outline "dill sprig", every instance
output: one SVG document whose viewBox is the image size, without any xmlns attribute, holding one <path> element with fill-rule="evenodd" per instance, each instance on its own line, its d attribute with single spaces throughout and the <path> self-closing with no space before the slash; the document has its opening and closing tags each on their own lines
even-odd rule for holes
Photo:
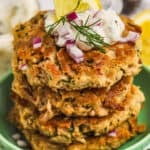
<svg viewBox="0 0 150 150">
<path fill-rule="evenodd" d="M 48 34 L 51 34 L 54 29 L 62 22 L 64 24 L 66 20 L 66 16 L 62 16 L 60 19 L 53 24 L 47 26 L 48 30 Z M 77 10 L 82 0 L 78 0 L 77 4 L 74 10 L 75 12 Z"/>
<path fill-rule="evenodd" d="M 110 45 L 105 42 L 103 37 L 94 31 L 91 27 L 93 25 L 99 22 L 101 20 L 98 20 L 95 22 L 89 25 L 87 25 L 87 23 L 89 19 L 89 16 L 87 19 L 84 25 L 81 25 L 81 26 L 77 24 L 74 22 L 70 22 L 66 19 L 66 16 L 62 16 L 64 17 L 61 17 L 58 21 L 51 25 L 47 26 L 48 30 L 48 34 L 51 34 L 54 29 L 62 22 L 64 25 L 65 21 L 68 21 L 68 22 L 74 29 L 78 31 L 77 36 L 76 34 L 76 39 L 78 38 L 79 34 L 82 34 L 85 38 L 86 36 L 86 41 L 83 41 L 92 47 L 97 48 L 99 48 L 100 51 L 104 53 L 105 53 L 105 49 L 103 47 L 109 46 Z"/>
<path fill-rule="evenodd" d="M 91 15 L 89 15 L 86 20 L 84 25 L 86 26 L 88 23 L 90 16 Z"/>
<path fill-rule="evenodd" d="M 100 22 L 102 20 L 100 19 L 89 25 L 88 26 L 89 17 L 91 16 L 88 16 L 84 24 L 80 26 L 74 22 L 72 21 L 68 21 L 66 17 L 66 16 L 67 15 L 63 16 L 57 21 L 53 24 L 47 26 L 48 30 L 48 34 L 52 34 L 53 30 L 61 23 L 63 23 L 63 24 L 67 21 L 77 32 L 77 34 L 75 38 L 77 41 L 77 39 L 79 36 L 79 34 L 84 35 L 82 36 L 86 37 L 86 41 L 82 41 L 84 42 L 92 47 L 97 48 L 99 48 L 100 51 L 104 53 L 105 53 L 105 49 L 103 47 L 109 46 L 110 45 L 105 42 L 103 37 L 94 31 L 94 30 L 90 27 Z M 82 0 L 78 0 L 78 2 L 74 10 L 75 11 L 77 10 Z"/>
<path fill-rule="evenodd" d="M 89 27 L 94 25 L 98 23 L 100 23 L 101 19 L 99 19 L 93 23 L 87 26 L 89 26 Z"/>
<path fill-rule="evenodd" d="M 62 16 L 60 19 L 53 24 L 47 26 L 46 28 L 48 28 L 48 34 L 51 34 L 54 29 L 62 22 L 64 24 L 66 21 L 66 16 Z"/>
<path fill-rule="evenodd" d="M 104 43 L 104 38 L 97 33 L 91 28 L 89 27 L 91 26 L 85 25 L 80 26 L 74 22 L 69 22 L 72 27 L 74 27 L 74 29 L 75 29 L 81 34 L 86 37 L 86 39 L 85 43 L 86 43 L 91 46 L 97 48 L 99 48 L 101 52 L 105 53 L 105 50 L 103 48 L 104 45 L 105 47 L 109 45 L 105 42 Z"/>
</svg>

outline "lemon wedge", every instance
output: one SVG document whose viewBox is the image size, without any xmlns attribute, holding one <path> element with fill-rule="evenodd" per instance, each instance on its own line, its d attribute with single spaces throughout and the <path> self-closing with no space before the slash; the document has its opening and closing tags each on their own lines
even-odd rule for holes
<svg viewBox="0 0 150 150">
<path fill-rule="evenodd" d="M 142 51 L 141 55 L 143 62 L 145 65 L 149 65 L 150 67 L 150 10 L 146 10 L 136 15 L 134 18 L 135 23 L 141 26 L 142 28 L 142 37 L 141 35 L 142 43 Z"/>
<path fill-rule="evenodd" d="M 55 8 L 56 10 L 56 14 L 57 18 L 61 18 L 60 17 L 65 15 L 75 10 L 75 8 L 77 12 L 79 12 L 87 10 L 91 8 L 95 10 L 98 10 L 102 8 L 102 5 L 99 0 L 54 0 Z"/>
</svg>

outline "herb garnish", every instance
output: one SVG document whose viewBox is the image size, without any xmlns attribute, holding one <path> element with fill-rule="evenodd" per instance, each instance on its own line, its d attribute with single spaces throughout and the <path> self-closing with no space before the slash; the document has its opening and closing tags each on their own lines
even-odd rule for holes
<svg viewBox="0 0 150 150">
<path fill-rule="evenodd" d="M 59 20 L 54 23 L 55 24 L 49 25 L 47 26 L 48 30 L 48 34 L 52 34 L 50 33 L 62 22 L 64 24 L 66 20 L 66 16 L 62 16 Z M 82 0 L 78 0 L 77 4 L 74 10 L 75 12 L 77 10 Z"/>
<path fill-rule="evenodd" d="M 65 22 L 67 22 L 77 31 L 78 31 L 76 36 L 75 39 L 77 39 L 79 35 L 80 34 L 84 36 L 85 38 L 86 36 L 86 41 L 82 41 L 85 43 L 90 46 L 94 48 L 99 48 L 99 50 L 103 53 L 105 53 L 105 49 L 102 47 L 106 47 L 110 45 L 104 41 L 104 38 L 92 29 L 91 26 L 96 25 L 94 24 L 100 23 L 101 19 L 100 19 L 89 25 L 88 24 L 87 26 L 88 22 L 90 16 L 88 16 L 86 20 L 84 25 L 79 25 L 73 21 L 68 21 L 66 16 L 62 16 L 59 20 L 54 23 L 55 24 L 49 25 L 47 26 L 48 30 L 48 34 L 52 34 L 53 30 L 61 23 L 63 23 L 63 26 Z M 74 12 L 79 6 L 81 2 L 81 0 L 78 0 L 78 2 L 76 8 L 75 7 Z"/>
<path fill-rule="evenodd" d="M 105 46 L 108 46 L 108 44 L 104 42 L 104 38 L 97 33 L 91 28 L 89 27 L 91 26 L 85 25 L 80 26 L 74 22 L 69 22 L 71 26 L 75 28 L 78 32 L 84 36 L 85 36 L 87 41 L 84 41 L 84 42 L 93 47 L 98 48 L 99 48 L 101 52 L 105 53 L 105 50 L 101 47 Z"/>
<path fill-rule="evenodd" d="M 97 23 L 99 23 L 97 22 L 101 20 L 99 20 L 94 23 L 89 25 L 86 25 L 87 23 L 83 25 L 79 26 L 79 25 L 72 21 L 73 22 L 68 22 L 72 27 L 78 31 L 78 32 L 79 33 L 86 37 L 86 40 L 88 41 L 82 41 L 84 42 L 91 46 L 91 47 L 98 48 L 99 48 L 101 52 L 105 53 L 105 49 L 101 48 L 104 46 L 108 46 L 110 45 L 105 42 L 103 37 L 97 33 L 91 28 L 89 27 L 91 26 Z M 54 29 L 62 22 L 64 24 L 66 20 L 67 22 L 66 16 L 62 16 L 64 17 L 61 17 L 58 21 L 51 25 L 47 26 L 48 28 L 48 34 L 51 34 Z M 79 35 L 80 34 L 78 34 L 77 35 L 76 39 Z"/>
<path fill-rule="evenodd" d="M 60 19 L 53 24 L 47 26 L 46 28 L 48 28 L 48 34 L 51 34 L 54 29 L 62 22 L 64 24 L 66 20 L 66 16 L 62 16 Z"/>
</svg>

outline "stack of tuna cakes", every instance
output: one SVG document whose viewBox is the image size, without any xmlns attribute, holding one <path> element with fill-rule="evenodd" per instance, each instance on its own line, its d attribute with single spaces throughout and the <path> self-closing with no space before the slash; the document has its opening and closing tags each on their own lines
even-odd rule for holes
<svg viewBox="0 0 150 150">
<path fill-rule="evenodd" d="M 145 130 L 142 126 L 137 124 L 137 118 L 144 102 L 144 96 L 138 87 L 133 84 L 133 78 L 141 71 L 141 62 L 139 56 L 139 51 L 136 47 L 135 42 L 118 42 L 110 46 L 106 47 L 106 53 L 96 50 L 86 51 L 84 54 L 84 61 L 80 63 L 76 63 L 66 52 L 65 48 L 58 48 L 52 36 L 47 36 L 44 25 L 45 12 L 39 12 L 36 16 L 26 23 L 19 25 L 14 29 L 14 54 L 12 64 L 14 78 L 11 95 L 14 105 L 10 112 L 9 117 L 10 121 L 24 134 L 34 150 L 107 150 L 116 149 L 121 145 Z M 141 32 L 140 28 L 134 24 L 128 19 L 123 17 L 122 19 L 125 24 L 127 32 L 132 31 L 139 33 Z M 33 39 L 39 36 L 42 40 L 42 45 L 37 48 L 33 48 Z"/>
</svg>

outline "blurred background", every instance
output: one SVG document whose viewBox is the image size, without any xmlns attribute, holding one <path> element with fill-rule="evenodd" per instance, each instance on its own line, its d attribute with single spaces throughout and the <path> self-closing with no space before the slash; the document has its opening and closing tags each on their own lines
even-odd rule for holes
<svg viewBox="0 0 150 150">
<path fill-rule="evenodd" d="M 13 48 L 12 43 L 13 38 L 11 32 L 12 32 L 12 28 L 18 23 L 23 22 L 29 19 L 33 16 L 40 10 L 47 10 L 52 9 L 54 8 L 53 4 L 53 0 L 0 0 L 0 78 L 6 72 L 10 69 L 10 65 Z M 141 25 L 143 31 L 142 36 L 142 59 L 144 63 L 145 64 L 150 66 L 150 0 L 101 0 L 102 3 L 104 8 L 109 9 L 113 9 L 119 14 L 123 14 L 128 16 L 132 18 L 137 24 Z"/>
</svg>

